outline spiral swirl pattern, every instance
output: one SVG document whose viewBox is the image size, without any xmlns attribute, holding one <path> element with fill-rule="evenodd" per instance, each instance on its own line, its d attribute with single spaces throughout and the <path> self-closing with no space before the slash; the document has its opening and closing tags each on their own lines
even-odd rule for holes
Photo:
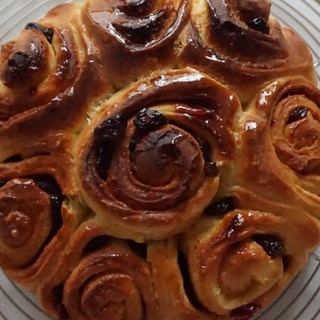
<svg viewBox="0 0 320 320">
<path fill-rule="evenodd" d="M 152 283 L 151 271 L 147 262 L 130 250 L 125 243 L 111 242 L 105 246 L 83 257 L 83 258 L 67 280 L 63 294 L 63 303 L 70 317 L 74 319 L 88 319 L 92 320 L 99 319 L 131 319 L 135 320 L 144 319 L 156 319 L 160 317 L 157 302 Z"/>
<path fill-rule="evenodd" d="M 313 85 L 302 79 L 293 79 L 283 84 L 283 91 L 280 98 L 280 93 L 278 97 L 274 96 L 275 99 L 279 98 L 278 100 L 274 100 L 274 112 L 272 118 L 271 133 L 272 141 L 279 159 L 293 170 L 298 173 L 305 175 L 319 174 L 319 126 L 319 121 L 320 97 L 318 89 Z"/>
<path fill-rule="evenodd" d="M 59 320 L 129 319 L 152 320 L 182 319 L 187 320 L 248 320 L 283 290 L 305 265 L 308 255 L 320 243 L 319 206 L 319 174 L 318 129 L 320 94 L 316 84 L 312 53 L 297 34 L 282 26 L 271 14 L 269 1 L 171 0 L 86 0 L 83 4 L 67 3 L 50 10 L 41 20 L 28 23 L 17 37 L 3 45 L 0 55 L 0 264 L 7 277 L 35 293 L 47 314 Z M 0 289 L 0 300 L 9 293 Z"/>
<path fill-rule="evenodd" d="M 39 251 L 41 246 L 45 241 L 49 234 L 51 222 L 50 207 L 50 201 L 48 196 L 37 186 L 33 180 L 29 179 L 13 179 L 5 184 L 1 189 L 1 251 L 1 260 L 6 262 L 9 266 L 24 266 L 31 262 Z M 37 221 L 43 221 L 42 225 Z M 27 251 L 26 247 L 32 249 Z"/>
<path fill-rule="evenodd" d="M 302 40 L 290 30 L 281 27 L 278 21 L 271 14 L 269 1 L 237 1 L 201 0 L 194 5 L 191 16 L 191 20 L 185 31 L 180 52 L 182 60 L 187 64 L 203 70 L 213 76 L 217 77 L 233 89 L 237 93 L 244 104 L 250 101 L 258 88 L 263 86 L 265 82 L 284 75 L 297 74 L 302 74 L 314 82 L 316 78 L 313 68 L 311 54 L 307 53 L 308 49 L 304 47 Z M 298 46 L 303 50 L 299 52 L 295 51 Z M 301 54 L 307 58 L 301 61 Z"/>
<path fill-rule="evenodd" d="M 303 78 L 290 77 L 272 83 L 260 92 L 249 107 L 247 116 L 242 119 L 241 125 L 243 129 L 243 138 L 241 146 L 241 157 L 250 157 L 253 164 L 250 170 L 241 172 L 240 179 L 246 187 L 260 194 L 272 198 L 278 192 L 286 196 L 283 201 L 305 209 L 312 214 L 319 218 L 317 207 L 319 203 L 317 187 L 319 180 L 318 166 L 319 160 L 317 143 L 318 145 L 319 91 L 314 84 Z M 271 191 L 267 188 L 262 191 L 261 187 L 269 183 L 273 186 Z M 247 165 L 239 159 L 243 166 Z"/>
<path fill-rule="evenodd" d="M 292 217 L 288 220 L 280 216 L 264 212 L 237 209 L 228 213 L 222 218 L 206 218 L 192 229 L 189 230 L 181 242 L 182 249 L 188 260 L 191 280 L 198 298 L 202 305 L 212 312 L 219 314 L 234 314 L 245 306 L 255 305 L 258 309 L 264 305 L 286 286 L 298 272 L 301 266 L 295 258 L 304 256 L 304 262 L 308 256 L 304 254 L 305 246 L 314 246 L 312 235 L 304 244 L 299 246 L 303 231 L 299 231 L 302 224 L 315 234 L 319 232 L 312 220 L 307 217 L 302 221 L 297 222 Z M 239 274 L 247 274 L 239 279 Z"/>
<path fill-rule="evenodd" d="M 66 194 L 71 195 L 76 192 L 75 182 L 65 180 L 66 173 L 70 168 L 72 161 L 71 155 L 65 150 L 70 141 L 67 136 L 53 135 L 49 137 L 45 137 L 41 140 L 22 147 L 20 143 L 16 143 L 9 148 L 2 150 L 0 169 L 1 184 L 0 193 L 1 238 L 0 245 L 1 249 L 0 262 L 1 266 L 11 277 L 31 290 L 35 290 L 40 281 L 50 274 L 52 267 L 50 260 L 65 244 L 66 240 L 59 240 L 61 236 L 68 235 L 75 226 L 79 217 L 71 217 L 73 213 L 72 205 L 64 203 Z M 59 158 L 60 165 L 56 164 Z M 55 141 L 55 146 L 51 143 Z"/>
<path fill-rule="evenodd" d="M 119 1 L 115 4 L 110 2 L 89 0 L 86 4 L 86 12 L 92 24 L 99 28 L 101 32 L 105 33 L 103 37 L 111 37 L 115 39 L 129 51 L 137 53 L 141 51 L 149 50 L 155 47 L 159 47 L 178 32 L 184 20 L 189 5 L 188 1 L 183 0 L 175 1 L 167 1 L 161 2 L 156 0 L 148 1 L 131 1 L 123 0 Z"/>
<path fill-rule="evenodd" d="M 80 141 L 79 152 L 78 177 L 85 200 L 100 218 L 108 216 L 108 224 L 116 226 L 115 230 L 110 230 L 115 236 L 128 237 L 137 240 L 162 238 L 168 235 L 180 232 L 199 216 L 216 192 L 219 181 L 219 165 L 232 159 L 235 141 L 232 132 L 235 114 L 239 111 L 239 102 L 231 92 L 203 75 L 192 70 L 183 70 L 162 75 L 136 85 L 126 91 L 106 108 L 107 116 L 105 114 L 86 131 Z M 186 87 L 192 94 L 184 97 Z"/>
<path fill-rule="evenodd" d="M 174 64 L 176 42 L 189 17 L 190 13 L 191 2 L 187 0 L 180 0 L 176 1 L 168 0 L 164 1 L 152 0 L 133 1 L 123 0 L 114 3 L 103 1 L 89 0 L 85 2 L 85 9 L 83 13 L 83 20 L 88 30 L 90 36 L 100 49 L 103 57 L 105 69 L 105 75 L 114 86 L 119 89 L 138 79 L 142 76 L 147 75 L 154 70 L 170 65 Z"/>
<path fill-rule="evenodd" d="M 0 58 L 0 119 L 1 123 L 9 123 L 13 130 L 21 131 L 25 134 L 31 131 L 43 131 L 43 119 L 47 118 L 53 130 L 65 126 L 71 126 L 76 122 L 72 109 L 76 108 L 80 116 L 87 107 L 83 102 L 89 102 L 93 92 L 85 89 L 89 82 L 96 85 L 95 95 L 99 95 L 99 83 L 104 83 L 106 89 L 107 85 L 100 77 L 99 68 L 94 63 L 97 59 L 96 54 L 86 35 L 77 32 L 77 28 L 80 28 L 78 18 L 81 8 L 80 4 L 74 3 L 59 6 L 51 10 L 40 21 L 28 23 L 18 36 L 3 45 Z M 53 117 L 57 109 L 61 109 L 61 115 Z M 36 117 L 41 115 L 42 120 L 36 121 Z M 33 122 L 28 125 L 28 121 Z M 21 125 L 21 121 L 25 122 Z"/>
<path fill-rule="evenodd" d="M 195 224 L 177 239 L 171 239 L 150 244 L 149 249 L 149 259 L 153 267 L 156 288 L 159 295 L 159 300 L 161 307 L 174 318 L 199 319 L 249 319 L 266 304 L 282 291 L 297 274 L 308 257 L 305 253 L 306 247 L 312 248 L 315 244 L 314 237 L 319 234 L 319 229 L 312 217 L 305 215 L 302 219 L 289 209 L 290 213 L 286 216 L 281 213 L 289 210 L 284 206 L 276 206 L 272 203 L 264 202 L 265 207 L 271 210 L 267 212 L 243 209 L 255 201 L 248 193 L 238 192 L 239 198 L 226 198 L 212 204 L 207 208 L 204 216 Z M 303 235 L 302 225 L 311 232 L 307 237 Z M 248 202 L 240 202 L 248 198 Z M 300 242 L 303 236 L 305 241 Z"/>
</svg>

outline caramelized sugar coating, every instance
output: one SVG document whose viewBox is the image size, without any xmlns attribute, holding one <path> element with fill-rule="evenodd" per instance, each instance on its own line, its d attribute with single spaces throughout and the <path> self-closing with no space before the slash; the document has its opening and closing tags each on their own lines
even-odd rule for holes
<svg viewBox="0 0 320 320">
<path fill-rule="evenodd" d="M 281 26 L 271 14 L 271 4 L 265 0 L 87 0 L 82 3 L 67 3 L 54 8 L 38 21 L 28 23 L 17 37 L 2 45 L 0 57 L 0 265 L 10 278 L 36 294 L 44 309 L 53 318 L 61 320 L 247 320 L 271 302 L 303 268 L 310 254 L 320 243 L 319 207 L 320 169 L 319 140 L 320 96 L 310 51 L 294 31 Z"/>
</svg>

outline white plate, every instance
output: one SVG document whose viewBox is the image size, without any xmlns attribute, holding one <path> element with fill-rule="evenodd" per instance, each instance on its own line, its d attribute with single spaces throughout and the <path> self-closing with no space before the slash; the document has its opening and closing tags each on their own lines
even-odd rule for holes
<svg viewBox="0 0 320 320">
<path fill-rule="evenodd" d="M 306 267 L 291 284 L 270 307 L 262 311 L 262 313 L 253 319 L 258 320 L 320 320 L 320 247 L 310 258 Z M 308 44 L 313 54 L 316 61 L 320 60 L 320 0 L 273 0 L 273 14 L 284 24 L 296 30 L 305 40 Z M 0 42 L 2 43 L 12 38 L 29 22 L 34 21 L 41 17 L 48 9 L 58 4 L 70 1 L 56 0 L 16 0 L 12 1 L 4 0 L 0 0 Z M 0 271 L 0 320 L 50 320 L 41 309 L 37 303 L 33 295 L 23 290 L 13 283 Z M 320 62 L 317 70 L 318 78 L 320 83 Z"/>
</svg>

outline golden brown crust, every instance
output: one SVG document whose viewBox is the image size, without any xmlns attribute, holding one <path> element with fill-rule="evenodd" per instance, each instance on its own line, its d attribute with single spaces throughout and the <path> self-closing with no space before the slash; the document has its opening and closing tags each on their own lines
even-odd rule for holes
<svg viewBox="0 0 320 320">
<path fill-rule="evenodd" d="M 56 263 L 54 271 L 40 284 L 37 290 L 37 295 L 49 314 L 54 317 L 66 313 L 72 319 L 87 320 L 108 318 L 113 319 L 149 319 L 162 320 L 157 294 L 154 288 L 152 270 L 150 265 L 146 258 L 146 245 L 115 239 L 106 235 L 105 231 L 97 221 L 90 220 L 81 224 L 77 230 L 70 238 L 69 242 Z"/>
<path fill-rule="evenodd" d="M 29 23 L 21 33 L 13 40 L 3 45 L 1 50 L 0 69 L 0 119 L 1 123 L 0 136 L 9 134 L 18 135 L 32 134 L 43 135 L 48 129 L 49 124 L 52 131 L 60 128 L 78 130 L 92 98 L 99 96 L 102 83 L 105 91 L 112 88 L 102 79 L 102 75 L 99 65 L 98 57 L 79 20 L 82 5 L 75 3 L 58 6 L 47 13 L 44 18 L 36 23 Z"/>
<path fill-rule="evenodd" d="M 231 184 L 242 186 L 276 202 L 283 202 L 306 211 L 319 218 L 319 200 L 317 187 L 319 183 L 318 158 L 318 125 L 320 99 L 319 90 L 313 83 L 301 77 L 290 77 L 276 80 L 257 94 L 239 122 L 240 143 L 236 155 L 237 160 L 232 167 L 234 180 Z"/>
<path fill-rule="evenodd" d="M 94 123 L 85 130 L 79 141 L 77 175 L 84 200 L 95 213 L 112 235 L 142 241 L 146 239 L 160 239 L 183 231 L 196 219 L 211 201 L 219 184 L 219 167 L 233 158 L 235 141 L 232 133 L 236 114 L 240 107 L 239 102 L 231 92 L 215 81 L 191 69 L 187 69 L 158 75 L 142 81 L 115 96 L 103 107 L 105 111 L 96 118 Z M 184 97 L 185 89 L 193 93 Z"/>
<path fill-rule="evenodd" d="M 58 320 L 247 320 L 276 297 L 305 265 L 309 253 L 320 244 L 319 199 L 320 178 L 319 126 L 320 91 L 316 86 L 311 54 L 304 42 L 292 31 L 281 26 L 271 14 L 270 2 L 263 0 L 163 0 L 124 1 L 88 0 L 83 3 L 68 3 L 55 7 L 37 22 L 29 23 L 16 38 L 2 46 L 0 57 L 0 265 L 10 278 L 36 294 L 46 312 Z"/>
<path fill-rule="evenodd" d="M 155 1 L 157 0 L 131 2 L 122 0 L 114 2 L 90 0 L 85 2 L 83 13 L 83 20 L 87 28 L 90 36 L 98 47 L 103 58 L 104 64 L 106 68 L 106 76 L 116 88 L 120 89 L 141 77 L 155 70 L 174 66 L 175 57 L 174 44 L 189 17 L 192 2 L 187 0 L 177 0 Z"/>
<path fill-rule="evenodd" d="M 281 76 L 299 74 L 303 75 L 312 81 L 316 81 L 312 60 L 312 56 L 306 45 L 300 37 L 291 30 L 281 26 L 277 20 L 270 14 L 270 3 L 266 1 L 245 1 L 200 0 L 194 2 L 190 21 L 182 35 L 179 46 L 179 66 L 189 65 L 204 71 L 225 84 L 238 94 L 241 101 L 245 104 L 250 101 L 256 91 L 266 83 Z"/>
<path fill-rule="evenodd" d="M 37 142 L 31 141 L 24 145 L 19 141 L 14 142 L 10 147 L 2 150 L 0 167 L 1 185 L 0 191 L 1 203 L 0 213 L 1 219 L 1 247 L 0 263 L 2 268 L 7 272 L 10 277 L 31 290 L 35 289 L 39 282 L 49 274 L 53 266 L 52 260 L 65 244 L 76 226 L 82 218 L 79 204 L 73 202 L 73 198 L 77 191 L 77 187 L 74 180 L 68 178 L 73 164 L 73 157 L 70 153 L 70 147 L 74 137 L 57 134 L 43 138 Z"/>
<path fill-rule="evenodd" d="M 207 309 L 218 314 L 226 315 L 235 313 L 238 308 L 247 305 L 255 305 L 258 309 L 270 303 L 289 283 L 301 270 L 308 257 L 305 250 L 312 250 L 318 244 L 315 240 L 319 235 L 319 229 L 315 221 L 306 215 L 301 215 L 287 217 L 279 214 L 279 210 L 274 210 L 276 214 L 251 210 L 236 210 L 227 213 L 224 217 L 206 217 L 187 232 L 181 242 L 182 249 L 188 260 L 189 270 L 193 286 L 200 302 Z M 310 232 L 306 238 L 304 234 L 307 228 Z M 300 244 L 303 237 L 304 243 Z"/>
</svg>

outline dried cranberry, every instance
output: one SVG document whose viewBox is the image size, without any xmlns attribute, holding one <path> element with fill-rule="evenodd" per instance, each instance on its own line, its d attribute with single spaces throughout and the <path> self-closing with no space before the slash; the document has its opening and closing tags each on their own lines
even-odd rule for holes
<svg viewBox="0 0 320 320">
<path fill-rule="evenodd" d="M 142 132 L 149 132 L 157 129 L 167 124 L 169 122 L 168 121 L 164 115 L 159 112 L 155 110 L 142 109 L 136 116 L 134 120 L 134 124 L 137 129 L 138 130 Z"/>
<path fill-rule="evenodd" d="M 287 124 L 289 124 L 302 119 L 306 117 L 308 113 L 308 109 L 304 107 L 300 107 L 295 109 L 290 113 L 289 118 L 287 122 Z"/>
<path fill-rule="evenodd" d="M 247 25 L 251 28 L 255 30 L 259 31 L 265 34 L 269 34 L 270 32 L 270 28 L 267 22 L 263 17 L 259 16 L 260 17 L 256 17 L 249 21 L 248 21 Z"/>
<path fill-rule="evenodd" d="M 228 197 L 213 203 L 213 204 L 206 208 L 205 213 L 208 215 L 223 215 L 235 209 L 235 202 L 233 198 L 232 197 Z"/>
<path fill-rule="evenodd" d="M 284 250 L 282 242 L 280 238 L 274 235 L 263 235 L 259 234 L 254 236 L 253 237 L 254 241 L 261 245 L 267 254 L 272 257 L 280 257 L 284 255 Z"/>
<path fill-rule="evenodd" d="M 261 307 L 260 305 L 256 304 L 248 304 L 235 309 L 231 311 L 230 315 L 230 319 L 233 320 L 247 320 L 254 316 L 254 315 Z"/>
<path fill-rule="evenodd" d="M 26 30 L 30 29 L 40 31 L 43 33 L 47 40 L 50 44 L 52 43 L 53 33 L 53 29 L 51 28 L 45 28 L 41 26 L 37 23 L 33 22 L 29 23 L 25 26 L 25 28 Z"/>
</svg>

